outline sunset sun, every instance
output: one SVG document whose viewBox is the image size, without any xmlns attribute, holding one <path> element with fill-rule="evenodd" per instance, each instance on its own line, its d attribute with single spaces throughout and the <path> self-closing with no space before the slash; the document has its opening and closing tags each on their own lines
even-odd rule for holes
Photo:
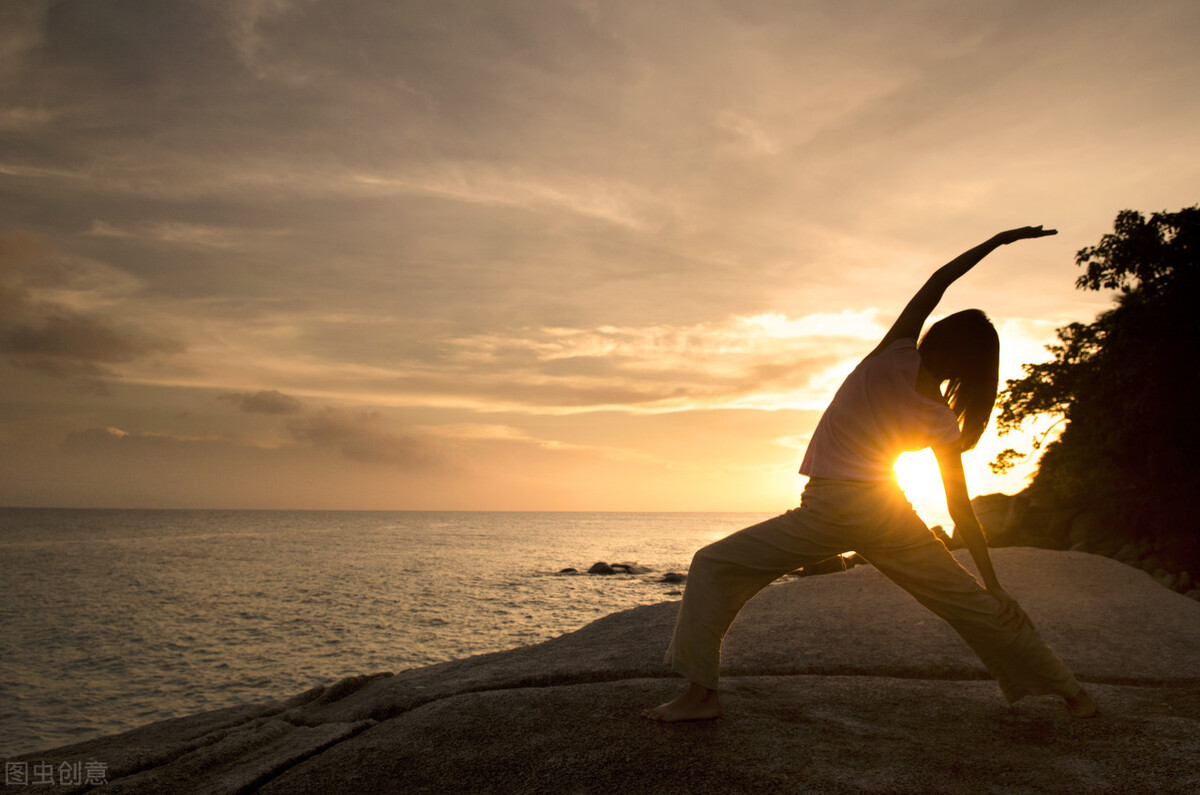
<svg viewBox="0 0 1200 795">
<path fill-rule="evenodd" d="M 941 524 L 949 531 L 952 525 L 947 512 L 945 494 L 936 460 L 931 450 L 903 453 L 894 466 L 899 484 L 915 509 L 929 525 Z"/>
</svg>

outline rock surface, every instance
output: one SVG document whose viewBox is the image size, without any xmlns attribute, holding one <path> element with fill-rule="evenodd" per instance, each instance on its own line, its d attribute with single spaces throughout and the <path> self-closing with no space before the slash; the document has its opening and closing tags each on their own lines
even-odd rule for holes
<svg viewBox="0 0 1200 795">
<path fill-rule="evenodd" d="M 543 644 L 403 672 L 351 678 L 280 703 L 241 707 L 165 721 L 115 736 L 22 757 L 28 761 L 105 761 L 114 792 L 654 792 L 929 792 L 962 793 L 1121 792 L 1196 793 L 1200 786 L 1200 604 L 1159 586 L 1146 574 L 1113 560 L 1088 554 L 1012 547 L 992 552 L 1002 581 L 1102 706 L 1099 718 L 1072 720 L 1056 699 L 1026 699 L 1011 708 L 956 634 L 867 565 L 829 576 L 791 579 L 767 589 L 749 603 L 729 633 L 725 647 L 724 718 L 704 723 L 667 726 L 640 719 L 640 710 L 668 699 L 681 688 L 660 663 L 678 604 L 669 602 L 617 613 Z M 82 790 L 42 786 L 38 792 Z"/>
</svg>

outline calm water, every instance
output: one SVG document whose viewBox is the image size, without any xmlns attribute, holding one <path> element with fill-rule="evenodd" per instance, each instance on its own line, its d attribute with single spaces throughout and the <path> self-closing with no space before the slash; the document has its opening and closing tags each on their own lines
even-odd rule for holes
<svg viewBox="0 0 1200 795">
<path fill-rule="evenodd" d="M 676 598 L 676 587 L 654 581 L 663 571 L 685 571 L 695 548 L 767 516 L 734 514 L 183 511 L 0 509 L 0 757 L 45 749 L 127 729 L 166 717 L 289 696 L 348 675 L 409 668 L 537 642 L 571 631 L 615 610 Z M 556 572 L 569 566 L 584 570 L 595 561 L 638 562 L 656 575 L 562 576 Z"/>
</svg>

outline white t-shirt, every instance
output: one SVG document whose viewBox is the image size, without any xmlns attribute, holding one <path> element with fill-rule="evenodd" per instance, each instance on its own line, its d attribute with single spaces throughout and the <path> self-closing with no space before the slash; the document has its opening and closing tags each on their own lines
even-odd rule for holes
<svg viewBox="0 0 1200 795">
<path fill-rule="evenodd" d="M 893 465 L 902 452 L 920 450 L 934 444 L 947 444 L 962 437 L 956 416 L 947 405 L 919 394 L 916 390 L 917 376 L 921 361 L 913 338 L 896 340 L 878 355 L 863 360 L 845 380 L 819 422 L 806 451 L 799 473 L 812 477 L 862 481 L 892 480 L 895 476 Z"/>
</svg>

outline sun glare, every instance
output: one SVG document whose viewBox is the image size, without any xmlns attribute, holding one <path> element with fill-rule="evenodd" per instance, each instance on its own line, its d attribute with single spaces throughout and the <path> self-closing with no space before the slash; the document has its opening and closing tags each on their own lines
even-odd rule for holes
<svg viewBox="0 0 1200 795">
<path fill-rule="evenodd" d="M 899 484 L 915 509 L 925 522 L 931 526 L 940 524 L 949 532 L 952 526 L 946 506 L 944 490 L 936 460 L 931 450 L 903 453 L 894 466 Z"/>
</svg>

